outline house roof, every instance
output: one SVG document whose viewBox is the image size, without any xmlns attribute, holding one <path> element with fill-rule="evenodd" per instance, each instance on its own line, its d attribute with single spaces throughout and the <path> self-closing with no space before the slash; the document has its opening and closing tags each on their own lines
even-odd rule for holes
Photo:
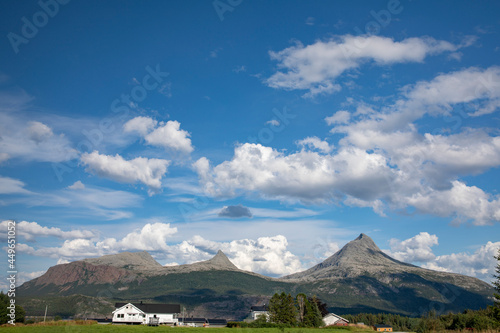
<svg viewBox="0 0 500 333">
<path fill-rule="evenodd" d="M 251 306 L 251 311 L 268 311 L 268 306 L 266 305 L 262 305 L 264 306 Z"/>
<path fill-rule="evenodd" d="M 328 317 L 333 317 L 337 318 L 341 320 L 343 320 L 348 323 L 350 322 L 346 319 L 333 313 L 330 313 L 326 315 L 322 318 L 324 319 Z"/>
<path fill-rule="evenodd" d="M 180 313 L 180 304 L 163 304 L 145 303 L 139 302 L 141 303 L 130 303 L 139 309 L 145 313 Z M 116 303 L 115 306 L 117 309 L 129 304 L 129 303 Z"/>
<path fill-rule="evenodd" d="M 390 325 L 373 325 L 377 328 L 392 328 L 392 326 Z"/>
</svg>

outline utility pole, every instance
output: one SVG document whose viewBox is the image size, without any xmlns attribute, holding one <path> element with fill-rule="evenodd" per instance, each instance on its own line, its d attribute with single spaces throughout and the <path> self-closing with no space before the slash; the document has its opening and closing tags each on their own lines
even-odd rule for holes
<svg viewBox="0 0 500 333">
<path fill-rule="evenodd" d="M 48 305 L 46 303 L 46 306 L 44 318 L 44 324 L 46 322 L 46 318 Z"/>
</svg>

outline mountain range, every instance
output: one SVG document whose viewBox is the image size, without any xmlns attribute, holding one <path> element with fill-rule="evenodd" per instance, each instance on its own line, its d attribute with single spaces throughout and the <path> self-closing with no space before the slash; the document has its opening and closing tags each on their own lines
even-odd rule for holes
<svg viewBox="0 0 500 333">
<path fill-rule="evenodd" d="M 294 295 L 300 292 L 317 296 L 328 305 L 330 311 L 340 314 L 367 312 L 387 312 L 418 316 L 433 310 L 439 313 L 483 308 L 492 303 L 493 287 L 479 279 L 458 274 L 430 270 L 399 261 L 382 252 L 369 236 L 362 234 L 333 255 L 310 269 L 280 278 L 273 278 L 238 269 L 221 250 L 210 260 L 190 264 L 164 267 L 147 252 L 132 253 L 128 252 L 94 258 L 53 266 L 43 275 L 25 283 L 18 288 L 19 301 L 29 313 L 37 314 L 42 310 L 41 304 L 50 303 L 54 313 L 62 316 L 97 317 L 110 316 L 114 302 L 142 301 L 172 303 L 180 303 L 195 316 L 244 320 L 248 316 L 250 306 L 265 304 L 274 293 L 283 291 Z"/>
</svg>

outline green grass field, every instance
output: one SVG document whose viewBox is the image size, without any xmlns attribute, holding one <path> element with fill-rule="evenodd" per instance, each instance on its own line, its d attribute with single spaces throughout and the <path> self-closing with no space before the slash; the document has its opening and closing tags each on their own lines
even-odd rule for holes
<svg viewBox="0 0 500 333">
<path fill-rule="evenodd" d="M 82 325 L 60 326 L 13 326 L 9 327 L 3 326 L 0 329 L 6 332 L 34 332 L 38 333 L 61 332 L 76 333 L 83 332 L 158 332 L 181 333 L 269 333 L 318 333 L 319 329 L 301 328 L 285 328 L 284 330 L 277 328 L 195 328 L 162 326 L 158 327 L 151 327 L 140 325 L 135 326 L 121 325 Z M 348 333 L 354 331 L 351 329 L 338 328 L 333 330 L 332 329 L 322 330 L 326 333 L 330 332 L 341 333 Z M 356 332 L 373 332 L 370 330 L 356 330 Z"/>
</svg>

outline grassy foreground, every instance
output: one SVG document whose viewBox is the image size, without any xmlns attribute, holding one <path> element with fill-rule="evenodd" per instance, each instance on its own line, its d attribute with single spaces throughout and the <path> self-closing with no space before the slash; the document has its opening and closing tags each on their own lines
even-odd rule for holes
<svg viewBox="0 0 500 333">
<path fill-rule="evenodd" d="M 38 324 L 34 325 L 25 325 L 19 324 L 15 326 L 10 326 L 2 325 L 0 329 L 6 332 L 34 332 L 38 333 L 61 332 L 76 333 L 83 332 L 132 332 L 136 333 L 145 332 L 158 332 L 181 333 L 271 333 L 318 333 L 319 329 L 309 328 L 287 328 L 283 329 L 275 328 L 211 328 L 173 327 L 164 326 L 156 327 L 151 327 L 140 325 L 135 326 L 123 325 L 110 325 L 112 324 L 101 325 L 97 324 L 77 325 L 70 323 L 62 326 L 63 322 L 58 322 L 56 325 L 49 323 L 45 325 Z M 326 333 L 363 333 L 374 332 L 371 330 L 354 328 L 341 328 L 320 330 Z"/>
</svg>

